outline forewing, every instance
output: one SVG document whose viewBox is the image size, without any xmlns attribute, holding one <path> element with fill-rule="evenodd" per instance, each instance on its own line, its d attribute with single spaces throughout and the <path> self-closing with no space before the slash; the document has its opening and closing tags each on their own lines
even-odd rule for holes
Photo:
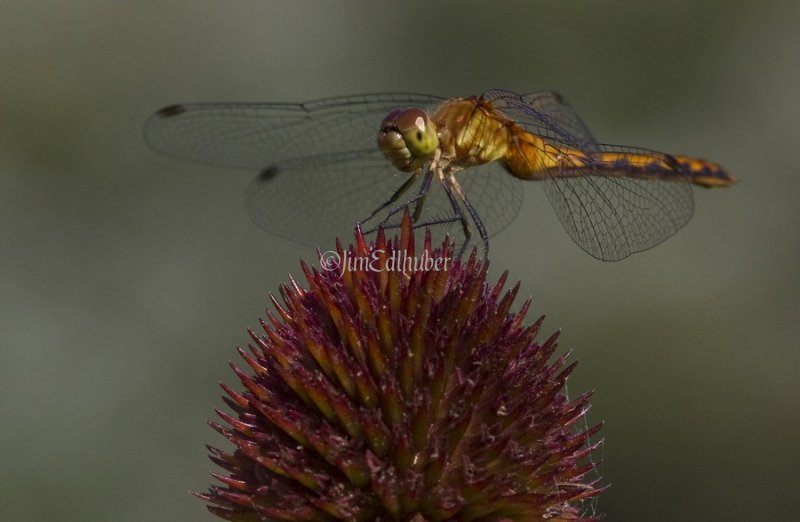
<svg viewBox="0 0 800 522">
<path fill-rule="evenodd" d="M 344 152 L 377 150 L 376 137 L 381 121 L 390 110 L 412 106 L 430 110 L 443 100 L 429 95 L 405 94 L 379 94 L 332 98 L 301 104 L 269 103 L 209 103 L 174 105 L 156 112 L 145 123 L 144 138 L 152 148 L 165 154 L 203 163 L 260 170 L 287 161 L 305 157 L 317 157 L 316 162 L 323 162 L 331 155 L 330 161 L 339 161 Z"/>
<path fill-rule="evenodd" d="M 430 111 L 443 100 L 433 96 L 409 94 L 384 94 L 327 99 L 303 104 L 261 103 L 215 103 L 178 105 L 165 108 L 151 116 L 145 124 L 144 133 L 147 143 L 158 152 L 199 162 L 232 167 L 264 169 L 251 185 L 246 196 L 247 211 L 254 222 L 267 231 L 295 242 L 317 246 L 329 244 L 334 237 L 350 238 L 356 223 L 365 219 L 397 190 L 409 176 L 395 170 L 376 148 L 376 133 L 382 120 L 390 110 L 412 106 Z M 481 166 L 460 174 L 459 179 L 472 202 L 483 218 L 490 234 L 497 233 L 511 222 L 520 209 L 522 195 L 520 183 L 495 166 Z M 434 179 L 419 222 L 432 222 L 435 236 L 448 232 L 457 237 L 463 233 L 460 224 L 453 222 L 455 213 L 439 182 Z M 374 225 L 386 218 L 388 227 L 396 224 L 400 214 L 389 217 L 391 211 L 400 207 L 418 193 L 420 183 L 416 183 L 400 198 L 364 226 Z"/>
<path fill-rule="evenodd" d="M 248 189 L 245 200 L 247 211 L 254 223 L 268 232 L 297 243 L 331 249 L 337 236 L 347 242 L 352 237 L 355 226 L 383 203 L 411 175 L 397 170 L 387 161 L 379 151 L 373 150 L 338 161 L 327 161 L 314 164 L 307 157 L 295 162 L 286 162 L 266 170 L 253 181 Z"/>
</svg>

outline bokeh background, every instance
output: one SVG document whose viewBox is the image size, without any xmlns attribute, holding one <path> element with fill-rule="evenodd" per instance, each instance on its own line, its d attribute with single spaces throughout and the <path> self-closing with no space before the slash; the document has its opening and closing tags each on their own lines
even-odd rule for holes
<svg viewBox="0 0 800 522">
<path fill-rule="evenodd" d="M 528 184 L 521 216 L 492 243 L 493 276 L 506 269 L 534 299 L 534 313 L 546 313 L 545 331 L 563 329 L 560 345 L 581 362 L 569 384 L 570 394 L 596 390 L 588 422 L 605 421 L 601 471 L 609 487 L 596 508 L 611 520 L 788 520 L 795 516 L 800 422 L 800 278 L 798 133 L 800 69 L 800 4 L 793 2 L 670 1 L 358 2 L 259 1 L 127 2 L 6 0 L 0 10 L 0 495 L 0 521 L 214 520 L 187 490 L 204 491 L 211 482 L 204 443 L 225 444 L 204 423 L 221 403 L 217 381 L 236 382 L 227 364 L 267 306 L 266 296 L 314 252 L 267 235 L 249 222 L 241 203 L 252 174 L 177 162 L 154 154 L 142 143 L 141 126 L 150 112 L 169 103 L 192 101 L 299 101 L 344 94 L 390 91 L 464 95 L 499 86 L 522 92 L 548 88 L 562 92 L 602 140 L 708 157 L 727 166 L 742 182 L 729 190 L 697 191 L 695 217 L 685 229 L 661 246 L 618 263 L 597 262 L 576 247 L 561 228 L 539 186 Z"/>
</svg>

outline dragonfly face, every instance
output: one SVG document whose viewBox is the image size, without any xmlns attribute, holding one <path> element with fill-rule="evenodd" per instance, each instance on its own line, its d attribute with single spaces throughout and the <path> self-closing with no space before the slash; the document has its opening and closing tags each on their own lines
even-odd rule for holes
<svg viewBox="0 0 800 522">
<path fill-rule="evenodd" d="M 541 181 L 557 215 L 570 237 L 589 254 L 602 260 L 618 260 L 661 243 L 688 222 L 694 209 L 692 186 L 717 187 L 732 185 L 734 179 L 719 165 L 695 158 L 599 143 L 561 96 L 549 91 L 521 95 L 505 90 L 492 90 L 476 97 L 445 99 L 432 96 L 408 94 L 368 95 L 326 99 L 302 104 L 195 104 L 172 106 L 153 115 L 145 124 L 144 136 L 152 148 L 168 154 L 204 163 L 264 170 L 247 191 L 247 205 L 252 219 L 266 230 L 294 241 L 320 245 L 329 244 L 334 236 L 348 236 L 356 222 L 394 227 L 403 208 L 413 207 L 417 227 L 428 225 L 460 235 L 464 248 L 477 235 L 488 253 L 488 238 L 506 227 L 517 215 L 523 198 L 519 180 Z"/>
<path fill-rule="evenodd" d="M 378 135 L 378 146 L 390 162 L 399 170 L 403 172 L 412 172 L 422 169 L 426 162 L 431 159 L 438 148 L 439 143 L 435 125 L 424 110 L 416 108 L 397 110 L 390 112 L 382 122 Z"/>
</svg>

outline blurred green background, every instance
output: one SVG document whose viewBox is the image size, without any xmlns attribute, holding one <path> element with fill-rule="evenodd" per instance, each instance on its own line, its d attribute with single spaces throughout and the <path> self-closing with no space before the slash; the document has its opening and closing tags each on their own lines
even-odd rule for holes
<svg viewBox="0 0 800 522">
<path fill-rule="evenodd" d="M 562 328 L 561 349 L 572 349 L 580 364 L 569 384 L 570 395 L 596 389 L 588 422 L 605 421 L 601 472 L 610 487 L 597 506 L 611 520 L 787 520 L 795 516 L 800 422 L 800 278 L 798 134 L 800 69 L 800 4 L 795 2 L 651 1 L 384 2 L 152 1 L 129 2 L 9 0 L 0 8 L 0 465 L 0 521 L 214 520 L 187 490 L 204 491 L 211 482 L 204 443 L 226 444 L 204 424 L 221 404 L 217 381 L 236 382 L 227 364 L 267 305 L 266 296 L 314 252 L 266 235 L 249 222 L 241 206 L 251 175 L 168 160 L 147 149 L 140 135 L 145 117 L 164 104 L 189 101 L 301 101 L 337 95 L 390 90 L 464 96 L 498 86 L 522 92 L 549 88 L 562 92 L 601 140 L 707 157 L 725 165 L 742 181 L 730 190 L 697 191 L 695 217 L 685 229 L 659 247 L 615 264 L 596 261 L 575 247 L 561 227 L 539 186 L 528 184 L 521 216 L 492 243 L 493 278 L 506 268 L 534 300 L 534 315 L 546 312 L 545 332 Z"/>
</svg>

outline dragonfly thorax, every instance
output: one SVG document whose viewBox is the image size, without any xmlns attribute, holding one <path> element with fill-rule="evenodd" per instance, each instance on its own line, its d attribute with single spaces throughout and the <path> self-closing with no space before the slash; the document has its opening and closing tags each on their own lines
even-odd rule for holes
<svg viewBox="0 0 800 522">
<path fill-rule="evenodd" d="M 413 172 L 421 169 L 428 160 L 433 157 L 439 145 L 436 126 L 424 110 L 416 108 L 391 111 L 383 120 L 377 139 L 378 145 L 388 160 L 398 169 L 405 172 Z"/>
</svg>

